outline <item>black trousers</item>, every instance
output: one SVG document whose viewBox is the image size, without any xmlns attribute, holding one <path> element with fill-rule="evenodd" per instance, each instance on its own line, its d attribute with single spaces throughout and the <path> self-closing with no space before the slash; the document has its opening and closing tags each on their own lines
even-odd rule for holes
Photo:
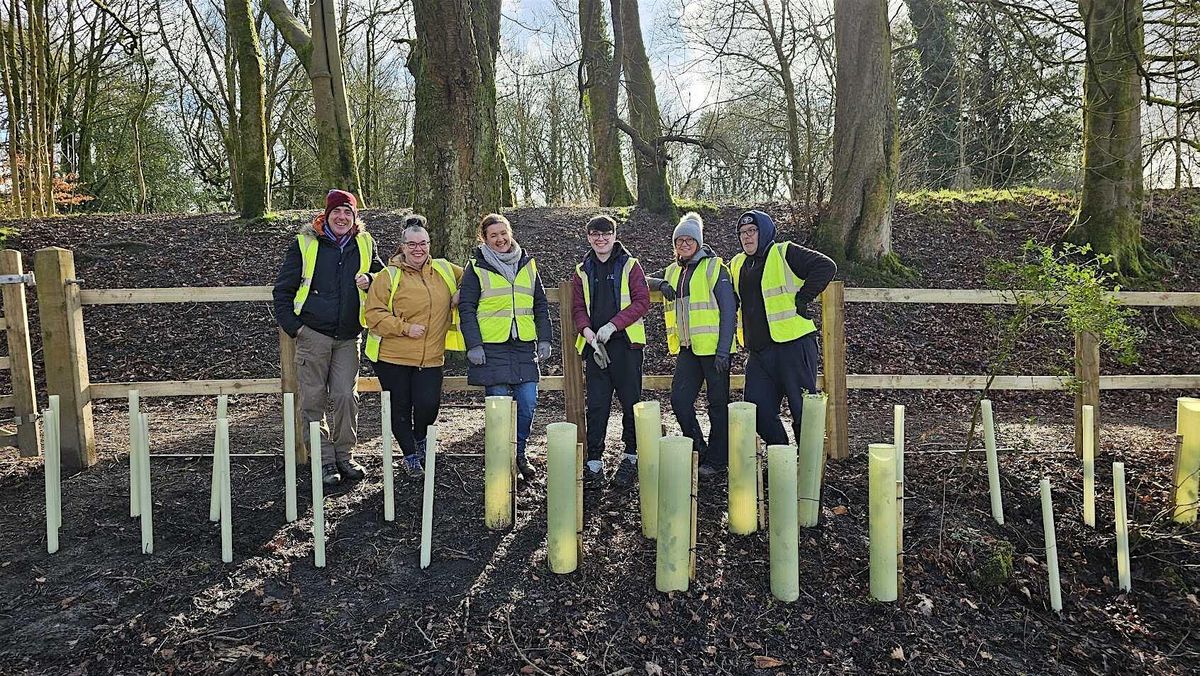
<svg viewBox="0 0 1200 676">
<path fill-rule="evenodd" d="M 773 343 L 762 350 L 750 352 L 747 360 L 744 399 L 757 405 L 756 419 L 757 432 L 766 444 L 788 444 L 788 437 L 779 416 L 782 399 L 787 398 L 793 421 L 793 431 L 798 444 L 802 420 L 803 394 L 817 392 L 816 379 L 819 357 L 816 334 L 812 333 L 799 339 L 785 343 Z"/>
<path fill-rule="evenodd" d="M 398 365 L 379 361 L 372 364 L 380 382 L 381 388 L 390 393 L 392 433 L 404 455 L 411 455 L 417 452 L 419 446 L 423 446 L 429 426 L 435 423 L 439 414 L 443 375 L 443 367 L 421 367 Z"/>
<path fill-rule="evenodd" d="M 728 410 L 730 381 L 728 373 L 720 373 L 715 367 L 715 355 L 698 356 L 687 346 L 681 348 L 676 362 L 672 380 L 671 405 L 684 436 L 693 439 L 693 449 L 699 452 L 702 462 L 718 468 L 726 466 L 728 461 Z M 710 430 L 707 442 L 696 415 L 695 405 L 702 385 L 706 385 Z"/>
<path fill-rule="evenodd" d="M 592 358 L 593 349 L 586 346 L 583 355 L 585 364 L 587 460 L 598 460 L 602 459 L 613 394 L 615 393 L 621 405 L 623 431 L 624 453 L 635 454 L 637 446 L 633 407 L 640 400 L 643 369 L 643 349 L 631 347 L 627 341 L 619 339 L 609 340 L 605 347 L 611 362 L 606 369 L 601 369 Z"/>
</svg>

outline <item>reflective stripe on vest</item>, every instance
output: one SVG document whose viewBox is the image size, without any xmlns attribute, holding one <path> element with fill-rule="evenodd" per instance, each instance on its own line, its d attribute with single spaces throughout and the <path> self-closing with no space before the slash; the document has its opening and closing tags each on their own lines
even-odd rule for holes
<svg viewBox="0 0 1200 676">
<path fill-rule="evenodd" d="M 459 316 L 456 307 L 451 314 L 451 323 L 448 329 L 444 343 L 445 349 L 455 351 L 465 351 L 465 342 L 459 327 Z M 451 296 L 457 291 L 457 285 L 451 264 L 443 259 L 432 259 L 431 263 L 438 274 L 450 290 Z M 392 312 L 394 297 L 399 285 L 403 273 L 396 266 L 389 266 L 385 269 L 389 275 L 389 292 L 387 305 L 388 311 Z M 373 362 L 378 361 L 382 337 L 372 332 L 368 332 L 365 348 L 365 354 Z"/>
<path fill-rule="evenodd" d="M 669 354 L 678 354 L 681 348 L 676 310 L 677 303 L 687 303 L 688 331 L 692 352 L 698 355 L 705 356 L 716 354 L 720 327 L 720 313 L 714 291 L 722 264 L 722 259 L 718 257 L 708 257 L 699 262 L 688 281 L 688 294 L 685 299 L 678 284 L 684 268 L 674 262 L 666 269 L 666 279 L 677 292 L 676 301 L 664 301 L 664 314 Z"/>
<path fill-rule="evenodd" d="M 302 278 L 293 301 L 293 311 L 296 316 L 300 315 L 304 304 L 309 296 L 316 266 L 319 243 L 318 238 L 306 233 L 296 235 L 302 258 Z M 356 274 L 366 274 L 370 268 L 374 246 L 373 237 L 363 229 L 355 237 L 360 258 L 360 263 Z M 367 291 L 363 289 L 357 289 L 359 297 L 359 320 L 361 326 L 366 327 L 365 314 L 365 307 Z"/>
<path fill-rule="evenodd" d="M 623 310 L 632 304 L 630 281 L 630 273 L 637 262 L 637 258 L 629 257 L 621 272 L 620 309 Z M 636 322 L 625 329 L 626 335 L 630 342 L 644 345 L 646 341 L 644 318 L 639 318 Z M 581 263 L 576 265 L 576 274 L 581 279 L 586 311 L 590 317 L 591 306 L 590 283 Z M 576 341 L 576 348 L 578 353 L 582 354 L 587 341 L 580 334 Z"/>
<path fill-rule="evenodd" d="M 773 244 L 767 256 L 761 283 L 761 292 L 771 339 L 779 343 L 791 341 L 816 331 L 815 322 L 796 313 L 795 295 L 803 284 L 803 280 L 794 273 L 786 261 L 787 248 L 791 241 Z M 730 267 L 735 291 L 740 294 L 740 270 L 747 257 L 745 253 L 739 253 L 732 259 Z M 741 310 L 739 307 L 737 334 L 739 344 L 745 345 Z"/>
<path fill-rule="evenodd" d="M 480 295 L 477 312 L 479 328 L 484 343 L 506 343 L 510 338 L 512 324 L 516 322 L 518 339 L 527 342 L 535 341 L 537 337 L 533 306 L 534 298 L 534 288 L 537 272 L 536 263 L 530 258 L 526 265 L 521 268 L 511 285 L 503 275 L 471 264 L 480 282 Z"/>
</svg>

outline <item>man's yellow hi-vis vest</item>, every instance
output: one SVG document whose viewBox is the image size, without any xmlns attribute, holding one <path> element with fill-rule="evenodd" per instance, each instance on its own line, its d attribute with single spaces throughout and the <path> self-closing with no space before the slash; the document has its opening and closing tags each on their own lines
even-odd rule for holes
<svg viewBox="0 0 1200 676">
<path fill-rule="evenodd" d="M 529 342 L 537 340 L 533 306 L 534 300 L 534 286 L 537 276 L 536 262 L 531 259 L 519 270 L 511 285 L 503 275 L 468 263 L 474 270 L 480 282 L 480 295 L 477 313 L 479 327 L 484 343 L 506 343 L 511 335 L 511 328 L 515 320 L 518 340 Z"/>
<path fill-rule="evenodd" d="M 685 299 L 679 285 L 683 267 L 674 262 L 666 268 L 665 277 L 675 291 L 679 301 L 687 302 L 688 324 L 691 349 L 695 355 L 708 356 L 716 354 L 718 344 L 720 324 L 720 314 L 714 291 L 723 262 L 720 257 L 706 257 L 699 262 L 688 280 L 688 293 Z M 676 313 L 676 301 L 664 301 L 664 316 L 669 354 L 678 354 L 681 346 Z"/>
<path fill-rule="evenodd" d="M 459 326 L 459 316 L 457 308 L 453 308 L 451 315 L 451 324 L 447 332 L 444 343 L 446 350 L 457 351 L 465 351 L 465 341 Z M 449 289 L 451 296 L 457 292 L 457 283 L 452 266 L 446 259 L 432 259 L 430 263 Z M 385 269 L 389 273 L 390 283 L 387 308 L 391 312 L 394 299 L 402 274 L 396 266 L 389 266 Z M 365 349 L 365 354 L 372 361 L 378 361 L 382 337 L 372 332 L 368 332 Z"/>
<path fill-rule="evenodd" d="M 303 306 L 309 295 L 315 270 L 319 244 L 317 237 L 306 233 L 296 235 L 302 258 L 302 273 L 300 285 L 294 298 L 293 307 L 293 313 L 299 317 Z M 374 241 L 371 235 L 363 229 L 355 236 L 360 257 L 360 263 L 357 274 L 366 274 L 370 268 L 374 246 Z M 359 318 L 361 326 L 366 327 L 365 314 L 366 290 L 358 289 L 359 301 Z"/>
<path fill-rule="evenodd" d="M 621 282 L 619 302 L 622 310 L 628 307 L 632 304 L 630 281 L 630 273 L 638 261 L 631 256 L 626 262 L 621 271 Z M 626 335 L 631 343 L 646 344 L 646 337 L 644 319 L 639 318 L 636 322 L 625 329 Z M 582 264 L 577 264 L 576 273 L 581 280 L 585 306 L 590 316 L 591 297 L 590 284 Z M 586 341 L 581 334 L 576 339 L 576 348 L 578 353 L 583 354 Z"/>
<path fill-rule="evenodd" d="M 787 246 L 795 245 L 791 242 L 780 242 L 773 245 L 767 255 L 761 283 L 761 289 L 771 340 L 781 343 L 794 340 L 816 331 L 815 323 L 799 314 L 796 309 L 795 295 L 803 284 L 803 280 L 794 273 L 786 261 Z M 730 267 L 735 291 L 740 294 L 740 271 L 747 257 L 745 253 L 739 253 L 732 259 Z M 739 344 L 745 345 L 741 311 L 739 308 L 737 335 Z"/>
</svg>

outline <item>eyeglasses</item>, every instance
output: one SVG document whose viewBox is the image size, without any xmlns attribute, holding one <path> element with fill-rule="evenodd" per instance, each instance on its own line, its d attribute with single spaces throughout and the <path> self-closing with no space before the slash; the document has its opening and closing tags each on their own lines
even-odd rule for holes
<svg viewBox="0 0 1200 676">
<path fill-rule="evenodd" d="M 739 238 L 745 238 L 753 235 L 757 235 L 758 231 L 758 228 L 753 226 L 748 228 L 740 229 L 738 233 Z"/>
<path fill-rule="evenodd" d="M 418 241 L 416 242 L 405 242 L 404 245 L 405 247 L 413 249 L 420 249 L 422 248 L 427 249 L 431 243 L 428 241 Z"/>
<path fill-rule="evenodd" d="M 603 240 L 612 238 L 614 233 L 610 232 L 589 232 L 588 237 L 592 239 Z"/>
</svg>

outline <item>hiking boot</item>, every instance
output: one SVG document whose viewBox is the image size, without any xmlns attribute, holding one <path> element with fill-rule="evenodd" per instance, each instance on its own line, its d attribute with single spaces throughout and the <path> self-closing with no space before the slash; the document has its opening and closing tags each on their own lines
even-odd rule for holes
<svg viewBox="0 0 1200 676">
<path fill-rule="evenodd" d="M 638 474 L 637 469 L 637 465 L 635 460 L 623 460 L 619 465 L 617 470 L 613 478 L 613 483 L 619 487 L 630 487 L 636 482 Z"/>
<path fill-rule="evenodd" d="M 604 481 L 604 476 L 602 466 L 600 461 L 589 461 L 585 464 L 583 472 L 584 487 L 589 490 L 601 488 Z"/>
<path fill-rule="evenodd" d="M 322 483 L 326 486 L 335 486 L 341 483 L 342 478 L 336 465 L 325 465 L 322 469 Z"/>
<path fill-rule="evenodd" d="M 423 458 L 418 454 L 415 453 L 404 456 L 401 462 L 402 469 L 411 477 L 419 477 L 423 476 Z"/>
<path fill-rule="evenodd" d="M 525 456 L 518 456 L 516 462 L 518 480 L 527 482 L 531 481 L 537 477 L 537 471 L 529 462 Z"/>
<path fill-rule="evenodd" d="M 344 479 L 352 481 L 358 481 L 363 479 L 365 475 L 365 470 L 361 465 L 352 459 L 341 460 L 337 462 L 337 468 Z"/>
</svg>

